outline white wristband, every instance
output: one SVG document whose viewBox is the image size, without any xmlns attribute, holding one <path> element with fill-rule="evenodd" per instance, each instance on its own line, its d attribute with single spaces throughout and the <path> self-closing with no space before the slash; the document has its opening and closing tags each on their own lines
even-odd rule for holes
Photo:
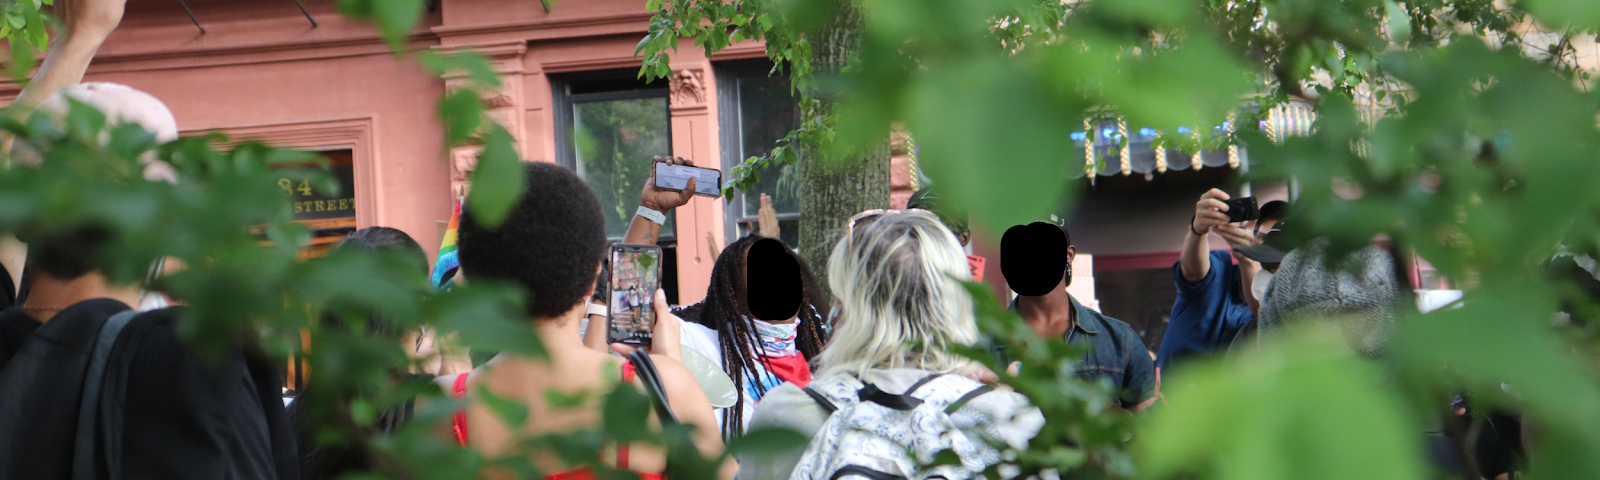
<svg viewBox="0 0 1600 480">
<path fill-rule="evenodd" d="M 593 316 L 599 316 L 604 317 L 608 316 L 608 311 L 607 306 L 596 304 L 591 302 L 586 304 L 586 315 Z"/>
<path fill-rule="evenodd" d="M 635 214 L 659 225 L 664 225 L 666 218 L 665 214 L 661 212 L 642 206 L 640 206 Z"/>
</svg>

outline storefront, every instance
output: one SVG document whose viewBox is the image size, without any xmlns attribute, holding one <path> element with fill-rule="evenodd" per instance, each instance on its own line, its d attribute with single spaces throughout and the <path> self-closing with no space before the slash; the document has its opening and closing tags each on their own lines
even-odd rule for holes
<svg viewBox="0 0 1600 480">
<path fill-rule="evenodd" d="M 312 249 L 325 247 L 354 229 L 382 224 L 405 231 L 433 253 L 456 197 L 466 190 L 476 162 L 474 146 L 446 149 L 434 106 L 455 80 L 435 78 L 409 60 L 395 56 L 370 27 L 338 16 L 332 0 L 302 0 L 305 10 L 282 0 L 130 0 L 123 22 L 99 52 L 85 80 L 123 83 L 148 92 L 169 104 L 186 136 L 211 131 L 325 153 L 350 189 L 334 199 L 300 194 L 293 184 L 286 190 L 302 208 L 302 220 L 321 233 Z M 743 158 L 764 153 L 794 125 L 794 104 L 785 77 L 769 77 L 761 44 L 748 42 L 724 50 L 711 61 L 689 41 L 672 57 L 673 78 L 646 84 L 637 77 L 640 61 L 633 53 L 651 18 L 643 0 L 594 0 L 559 2 L 487 0 L 435 0 L 406 48 L 447 53 L 472 50 L 487 57 L 500 77 L 502 89 L 484 96 L 492 117 L 513 133 L 524 160 L 560 163 L 579 172 L 600 194 L 610 236 L 619 238 L 632 212 L 653 155 L 675 155 L 724 169 Z M 666 281 L 682 304 L 701 299 L 718 249 L 754 225 L 757 193 L 772 193 L 787 238 L 795 238 L 798 216 L 795 188 L 783 171 L 767 172 L 760 189 L 732 202 L 700 197 L 673 212 L 662 245 L 670 251 Z M 913 183 L 902 148 L 896 162 L 895 197 L 902 206 Z"/>
</svg>

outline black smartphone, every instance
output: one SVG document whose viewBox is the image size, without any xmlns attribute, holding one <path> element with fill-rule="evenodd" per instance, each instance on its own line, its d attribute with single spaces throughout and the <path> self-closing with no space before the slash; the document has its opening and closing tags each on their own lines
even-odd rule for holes
<svg viewBox="0 0 1600 480">
<path fill-rule="evenodd" d="M 1221 201 L 1228 206 L 1229 223 L 1234 223 L 1259 219 L 1259 207 L 1255 197 L 1242 197 L 1237 199 L 1223 200 Z"/>
<path fill-rule="evenodd" d="M 622 343 L 642 345 L 650 345 L 655 319 L 652 303 L 660 283 L 660 272 L 661 248 L 652 245 L 613 244 L 608 252 L 610 257 L 608 308 L 608 343 Z"/>
<path fill-rule="evenodd" d="M 694 192 L 698 195 L 713 197 L 721 196 L 722 190 L 722 172 L 715 169 L 681 165 L 675 165 L 662 162 L 655 162 L 655 183 L 658 188 L 681 191 L 686 187 L 689 179 L 694 178 L 696 183 Z"/>
</svg>

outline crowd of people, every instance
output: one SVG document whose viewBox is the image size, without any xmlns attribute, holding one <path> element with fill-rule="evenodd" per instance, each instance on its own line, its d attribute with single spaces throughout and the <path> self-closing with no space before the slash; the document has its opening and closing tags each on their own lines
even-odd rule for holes
<svg viewBox="0 0 1600 480">
<path fill-rule="evenodd" d="M 715 459 L 729 442 L 756 428 L 786 427 L 810 438 L 809 444 L 771 458 L 727 457 L 718 478 L 763 479 L 909 478 L 939 450 L 958 452 L 959 464 L 935 467 L 947 478 L 961 478 L 1009 459 L 1003 450 L 1025 447 L 1046 421 L 1029 399 L 995 382 L 1001 376 L 950 348 L 984 344 L 963 282 L 969 279 L 967 214 L 940 202 L 932 189 L 917 192 L 907 210 L 868 210 L 849 219 L 826 264 L 827 285 L 817 285 L 810 266 L 771 231 L 734 240 L 718 253 L 703 302 L 674 308 L 661 292 L 622 292 L 630 308 L 652 308 L 651 347 L 606 343 L 605 276 L 606 220 L 595 192 L 574 172 L 555 164 L 526 163 L 525 188 L 502 225 L 489 229 L 468 209 L 460 219 L 459 275 L 516 285 L 525 293 L 523 314 L 544 343 L 544 359 L 503 353 L 480 365 L 446 361 L 419 373 L 395 365 L 395 378 L 425 374 L 464 405 L 441 430 L 441 439 L 494 455 L 517 450 L 521 437 L 595 429 L 604 421 L 602 404 L 557 405 L 550 402 L 631 384 L 658 400 L 654 422 L 692 424 L 694 446 Z M 218 363 L 202 363 L 178 338 L 175 308 L 150 308 L 138 286 L 112 285 L 81 252 L 45 241 L 28 245 L 25 262 L 7 261 L 8 283 L 4 298 L 15 304 L 0 313 L 0 479 L 141 478 L 328 479 L 373 468 L 365 450 L 325 447 L 315 440 L 304 402 L 282 403 L 282 364 L 255 348 L 238 348 Z M 1137 413 L 1159 402 L 1160 373 L 1274 333 L 1303 318 L 1340 314 L 1355 351 L 1381 357 L 1403 280 L 1392 250 L 1379 243 L 1346 259 L 1360 268 L 1328 268 L 1325 241 L 1288 245 L 1281 227 L 1292 225 L 1285 202 L 1265 203 L 1258 221 L 1230 222 L 1226 192 L 1211 190 L 1197 201 L 1173 276 L 1179 294 L 1159 352 L 1153 354 L 1129 325 L 1086 306 L 1068 293 L 1076 249 L 1063 222 L 1040 222 L 1011 227 L 1001 240 L 1001 271 L 1016 296 L 1008 306 L 1038 335 L 1085 347 L 1074 367 L 1082 380 L 1109 386 L 1120 409 Z M 156 132 L 176 131 L 174 118 L 157 100 L 124 86 L 78 83 L 96 45 L 116 24 L 121 8 L 66 17 L 71 26 L 46 54 L 45 67 L 19 100 L 49 107 L 69 97 L 104 110 L 114 122 L 134 122 Z M 662 232 L 658 214 L 686 204 L 694 194 L 693 180 L 684 190 L 666 190 L 646 180 L 640 206 L 621 243 L 651 245 Z M 597 453 L 605 465 L 663 479 L 667 453 L 657 445 L 624 444 Z M 422 261 L 422 247 L 398 229 L 371 226 L 346 238 L 337 250 L 398 252 Z M 707 358 L 733 383 L 732 402 L 718 408 L 684 360 L 690 354 Z M 596 478 L 592 470 L 541 451 L 530 460 L 552 479 Z M 514 429 L 477 392 L 524 404 L 531 420 Z M 366 333 L 414 346 L 434 340 L 425 332 L 400 332 L 373 318 Z M 406 422 L 416 402 L 378 416 L 379 433 Z M 302 398 L 335 388 L 312 379 Z M 1210 247 L 1213 233 L 1227 241 L 1228 250 Z"/>
</svg>

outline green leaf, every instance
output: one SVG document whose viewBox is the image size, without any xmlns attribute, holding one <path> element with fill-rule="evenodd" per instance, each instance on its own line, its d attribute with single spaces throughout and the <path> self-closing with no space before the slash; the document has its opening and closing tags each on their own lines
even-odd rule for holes
<svg viewBox="0 0 1600 480">
<path fill-rule="evenodd" d="M 87 138 L 95 138 L 106 125 L 107 119 L 105 115 L 95 108 L 74 99 L 69 99 L 69 108 L 66 120 L 70 130 Z"/>
<path fill-rule="evenodd" d="M 941 194 L 966 207 L 994 239 L 1009 226 L 1030 223 L 1058 210 L 1075 184 L 1069 180 L 1067 169 L 1072 163 L 1072 143 L 1065 133 L 1073 130 L 1074 107 L 1041 100 L 1050 97 L 1032 74 L 1000 62 L 979 62 L 931 69 L 910 88 L 907 127 L 919 143 L 919 164 L 941 189 Z M 1029 195 L 1014 195 L 1006 192 L 1024 192 Z"/>
<path fill-rule="evenodd" d="M 1283 478 L 1336 480 L 1354 478 L 1410 480 L 1424 478 L 1419 427 L 1396 396 L 1381 386 L 1381 367 L 1350 353 L 1339 333 L 1317 329 L 1299 332 L 1268 345 L 1222 361 L 1188 365 L 1163 382 L 1168 407 L 1156 413 L 1140 431 L 1138 450 L 1142 473 L 1153 479 L 1171 477 L 1264 479 Z"/>
<path fill-rule="evenodd" d="M 526 315 L 520 304 L 522 300 L 519 288 L 498 286 L 486 280 L 478 280 L 469 288 L 458 288 L 441 294 L 428 306 L 433 310 L 429 316 L 438 319 L 437 324 L 440 331 L 457 333 L 462 345 L 469 348 L 514 353 L 530 358 L 542 358 L 545 354 L 544 346 L 537 333 L 528 322 Z"/>
<path fill-rule="evenodd" d="M 515 150 L 511 136 L 499 125 L 491 122 L 485 137 L 484 151 L 479 155 L 478 165 L 473 175 L 473 183 L 467 201 L 467 207 L 473 212 L 474 218 L 489 228 L 497 228 L 511 212 L 517 201 L 522 197 L 525 180 L 524 168 Z"/>
<path fill-rule="evenodd" d="M 463 88 L 449 92 L 441 101 L 439 108 L 439 114 L 446 128 L 446 142 L 450 145 L 455 145 L 466 140 L 476 133 L 483 124 L 484 104 L 475 91 Z"/>
<path fill-rule="evenodd" d="M 1600 27 L 1600 3 L 1584 0 L 1529 0 L 1519 3 L 1538 17 L 1541 22 L 1549 26 L 1560 27 L 1566 26 L 1595 28 Z"/>
<path fill-rule="evenodd" d="M 1498 281 L 1481 292 L 1469 292 L 1459 307 L 1434 312 L 1401 322 L 1395 336 L 1396 357 L 1420 378 L 1431 378 L 1442 387 L 1453 387 L 1456 379 L 1478 400 L 1499 404 L 1512 403 L 1521 405 L 1520 410 L 1540 425 L 1541 432 L 1563 446 L 1539 452 L 1534 461 L 1549 478 L 1578 478 L 1600 470 L 1600 459 L 1592 454 L 1600 449 L 1600 387 L 1593 381 L 1592 360 L 1574 354 L 1574 349 L 1542 324 L 1555 313 L 1549 307 L 1548 290 L 1541 291 L 1529 282 Z"/>
<path fill-rule="evenodd" d="M 424 0 L 372 0 L 370 8 L 373 20 L 384 38 L 389 44 L 391 48 L 398 50 L 403 47 L 412 29 L 418 22 L 424 11 L 425 4 Z"/>
<path fill-rule="evenodd" d="M 785 428 L 764 427 L 753 429 L 747 432 L 743 436 L 730 441 L 727 447 L 729 452 L 738 457 L 745 457 L 761 459 L 772 459 L 796 453 L 805 448 L 810 441 L 809 437 L 799 432 Z"/>
<path fill-rule="evenodd" d="M 549 407 L 554 410 L 572 409 L 585 406 L 589 401 L 589 394 L 582 392 L 568 395 L 551 389 L 544 392 L 544 400 Z"/>
<path fill-rule="evenodd" d="M 510 431 L 518 431 L 526 423 L 529 413 L 528 406 L 514 400 L 501 397 L 493 393 L 486 387 L 480 385 L 475 393 L 478 399 L 491 409 Z"/>
<path fill-rule="evenodd" d="M 36 58 L 37 50 L 28 42 L 20 41 L 13 36 L 9 43 L 11 48 L 11 60 L 8 65 L 10 74 L 12 79 L 19 82 L 26 81 L 36 65 Z"/>
<path fill-rule="evenodd" d="M 651 400 L 630 383 L 619 383 L 613 391 L 606 396 L 603 407 L 604 419 L 604 431 L 611 440 L 620 443 L 626 443 L 647 437 L 648 427 L 647 420 L 653 410 Z"/>
<path fill-rule="evenodd" d="M 1411 34 L 1411 23 L 1409 14 L 1404 8 L 1400 7 L 1395 0 L 1384 0 L 1384 5 L 1387 22 L 1385 26 L 1387 36 L 1389 40 L 1397 44 L 1405 44 Z"/>
<path fill-rule="evenodd" d="M 26 29 L 27 39 L 35 51 L 45 51 L 48 46 L 49 40 L 48 34 L 42 21 L 37 21 L 33 22 L 29 22 Z"/>
</svg>

